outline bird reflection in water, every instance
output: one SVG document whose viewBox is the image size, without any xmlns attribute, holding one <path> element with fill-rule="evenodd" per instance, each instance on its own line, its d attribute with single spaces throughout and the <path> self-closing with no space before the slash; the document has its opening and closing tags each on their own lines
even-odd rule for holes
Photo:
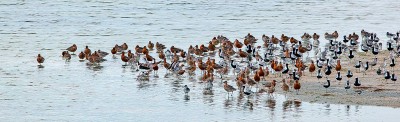
<svg viewBox="0 0 400 122">
<path fill-rule="evenodd" d="M 282 103 L 283 109 L 283 111 L 287 111 L 288 108 L 291 108 L 291 105 L 294 103 L 290 100 L 287 100 Z"/>
<path fill-rule="evenodd" d="M 288 108 L 289 110 L 292 106 L 293 105 L 295 106 L 293 107 L 297 110 L 299 110 L 301 106 L 301 101 L 297 100 L 287 100 L 282 103 L 283 109 L 283 111 L 288 111 Z"/>
<path fill-rule="evenodd" d="M 190 100 L 190 96 L 186 94 L 185 96 L 184 94 L 184 98 L 185 102 L 188 102 Z"/>
<path fill-rule="evenodd" d="M 232 106 L 232 101 L 233 97 L 232 99 L 228 97 L 229 98 L 225 99 L 224 103 L 224 107 L 227 108 L 231 108 Z"/>
<path fill-rule="evenodd" d="M 241 106 L 243 103 L 244 94 L 242 93 L 238 94 L 238 95 L 237 99 L 238 97 L 237 102 L 237 106 Z"/>
<path fill-rule="evenodd" d="M 103 66 L 90 64 L 87 64 L 87 68 L 90 70 L 97 71 L 101 71 L 103 68 Z"/>
<path fill-rule="evenodd" d="M 141 89 L 146 88 L 150 86 L 152 86 L 147 82 L 149 81 L 143 81 L 139 80 L 139 84 L 137 86 L 138 89 Z"/>
<path fill-rule="evenodd" d="M 204 95 L 205 91 L 203 91 L 203 99 L 204 103 L 213 103 L 214 102 L 213 97 L 214 97 L 213 92 L 212 90 L 207 90 L 207 94 L 205 94 Z"/>
<path fill-rule="evenodd" d="M 275 108 L 276 104 L 276 100 L 272 99 L 269 99 L 265 102 L 267 103 L 267 107 L 269 107 L 272 112 Z"/>
</svg>

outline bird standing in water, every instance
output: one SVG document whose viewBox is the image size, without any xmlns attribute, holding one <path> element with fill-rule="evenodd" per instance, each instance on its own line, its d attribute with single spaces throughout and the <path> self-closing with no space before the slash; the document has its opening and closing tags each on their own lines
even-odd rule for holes
<svg viewBox="0 0 400 122">
<path fill-rule="evenodd" d="M 224 88 L 228 93 L 228 97 L 230 92 L 232 93 L 231 96 L 232 96 L 234 90 L 235 91 L 237 90 L 232 86 L 227 84 L 227 81 L 222 82 L 224 83 Z"/>
<path fill-rule="evenodd" d="M 189 87 L 186 85 L 184 87 L 184 92 L 186 96 L 190 91 Z"/>
<path fill-rule="evenodd" d="M 38 64 L 39 62 L 39 66 L 42 66 L 42 64 L 45 60 L 45 58 L 40 55 L 42 54 L 38 54 L 37 59 Z"/>
</svg>

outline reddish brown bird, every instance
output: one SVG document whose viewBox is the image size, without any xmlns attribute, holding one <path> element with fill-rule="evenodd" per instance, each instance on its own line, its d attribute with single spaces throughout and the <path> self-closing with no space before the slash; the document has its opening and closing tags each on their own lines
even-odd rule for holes
<svg viewBox="0 0 400 122">
<path fill-rule="evenodd" d="M 80 60 L 84 60 L 85 56 L 85 54 L 81 51 L 78 56 Z"/>
<path fill-rule="evenodd" d="M 44 62 L 45 58 L 43 57 L 39 54 L 38 54 L 37 59 L 38 64 L 39 62 L 40 67 L 43 62 Z"/>
<path fill-rule="evenodd" d="M 154 42 L 153 44 L 150 40 L 147 47 L 151 50 L 153 50 L 154 46 Z"/>
<path fill-rule="evenodd" d="M 146 46 L 144 46 L 142 50 L 143 55 L 144 54 L 148 54 L 149 52 Z"/>
<path fill-rule="evenodd" d="M 114 46 L 111 51 L 111 52 L 113 55 L 114 56 L 117 52 L 117 50 Z"/>
<path fill-rule="evenodd" d="M 311 63 L 309 67 L 309 71 L 311 74 L 315 71 L 316 67 L 315 66 L 314 61 L 311 60 Z"/>
<path fill-rule="evenodd" d="M 84 52 L 86 54 L 91 54 L 91 50 L 87 47 L 89 46 L 86 46 Z"/>
<path fill-rule="evenodd" d="M 298 94 L 299 90 L 301 87 L 301 86 L 298 80 L 296 80 L 294 84 L 294 87 L 292 87 L 296 90 L 296 94 Z"/>
<path fill-rule="evenodd" d="M 241 47 L 242 49 L 243 44 L 236 39 L 234 42 L 234 45 L 235 47 L 240 49 Z"/>
<path fill-rule="evenodd" d="M 77 49 L 77 48 L 76 44 L 73 44 L 73 45 L 67 48 L 66 50 L 67 50 L 73 53 L 74 55 L 74 53 Z"/>
<path fill-rule="evenodd" d="M 254 79 L 258 84 L 260 80 L 261 80 L 259 74 L 260 74 L 259 71 L 256 71 L 255 76 L 254 74 Z"/>
<path fill-rule="evenodd" d="M 121 46 L 123 50 L 127 50 L 128 49 L 128 45 L 125 43 L 124 42 Z"/>
<path fill-rule="evenodd" d="M 155 75 L 158 75 L 158 69 L 159 69 L 158 64 L 155 59 L 152 66 L 153 71 L 154 69 Z"/>
<path fill-rule="evenodd" d="M 121 55 L 121 60 L 126 63 L 124 64 L 127 65 L 127 63 L 129 60 L 129 59 L 126 55 L 125 57 L 125 52 L 122 52 Z"/>
<path fill-rule="evenodd" d="M 341 69 L 341 67 L 340 60 L 337 60 L 336 68 L 335 66 L 336 71 L 340 71 Z"/>
</svg>

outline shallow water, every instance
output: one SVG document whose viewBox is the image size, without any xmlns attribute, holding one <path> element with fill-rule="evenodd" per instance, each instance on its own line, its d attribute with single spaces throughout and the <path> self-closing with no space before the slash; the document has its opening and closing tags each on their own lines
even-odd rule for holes
<svg viewBox="0 0 400 122">
<path fill-rule="evenodd" d="M 185 49 L 189 45 L 204 44 L 217 35 L 222 34 L 233 40 L 237 38 L 241 39 L 249 32 L 260 39 L 262 34 L 271 35 L 279 35 L 283 33 L 299 38 L 304 32 L 321 34 L 328 32 L 338 31 L 340 35 L 355 32 L 359 33 L 361 29 L 371 32 L 376 32 L 381 39 L 387 40 L 384 33 L 398 31 L 398 21 L 400 17 L 398 13 L 400 1 L 395 0 L 373 1 L 342 1 L 338 0 L 328 1 L 295 1 L 291 0 L 281 1 L 251 1 L 241 0 L 236 2 L 226 1 L 182 1 L 164 0 L 142 1 L 84 1 L 80 2 L 55 0 L 56 1 L 20 1 L 2 0 L 0 4 L 0 57 L 0 98 L 0 118 L 5 121 L 37 121 L 42 120 L 53 121 L 57 120 L 88 121 L 112 120 L 125 121 L 155 121 L 159 120 L 170 121 L 244 121 L 248 120 L 269 121 L 305 121 L 309 120 L 332 121 L 346 121 L 350 120 L 361 121 L 393 121 L 399 117 L 394 113 L 399 113 L 400 109 L 382 107 L 324 104 L 301 103 L 288 101 L 282 96 L 278 96 L 272 101 L 265 95 L 256 96 L 250 99 L 254 104 L 253 111 L 244 105 L 248 98 L 242 98 L 238 96 L 237 92 L 228 100 L 226 93 L 219 84 L 214 84 L 214 95 L 205 95 L 201 93 L 203 85 L 195 81 L 186 80 L 181 81 L 174 78 L 153 78 L 148 82 L 139 82 L 135 80 L 138 73 L 133 69 L 121 67 L 122 63 L 119 59 L 115 60 L 110 56 L 106 57 L 107 61 L 101 64 L 101 68 L 88 67 L 75 56 L 71 62 L 64 62 L 60 56 L 62 50 L 74 43 L 78 45 L 78 51 L 82 50 L 84 45 L 88 45 L 92 49 L 108 51 L 116 44 L 127 42 L 131 49 L 136 44 L 145 45 L 149 40 L 161 42 L 169 47 L 173 44 Z M 45 68 L 38 68 L 35 57 L 40 52 L 46 59 L 44 64 Z M 185 100 L 182 86 L 187 84 L 192 90 L 189 94 L 189 100 Z M 160 76 L 166 73 L 160 70 Z"/>
</svg>

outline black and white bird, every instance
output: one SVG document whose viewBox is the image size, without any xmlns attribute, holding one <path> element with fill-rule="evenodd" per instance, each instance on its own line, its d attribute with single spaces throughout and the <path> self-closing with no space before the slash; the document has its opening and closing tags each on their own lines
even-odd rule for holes
<svg viewBox="0 0 400 122">
<path fill-rule="evenodd" d="M 392 43 L 391 42 L 387 42 L 387 48 L 390 52 L 391 51 L 394 49 Z"/>
<path fill-rule="evenodd" d="M 389 71 L 385 71 L 384 77 L 387 83 L 387 80 L 391 78 L 390 72 Z"/>
<path fill-rule="evenodd" d="M 364 70 L 363 76 L 364 75 L 366 75 L 366 72 L 369 68 L 369 62 L 367 60 L 363 66 Z"/>
<path fill-rule="evenodd" d="M 372 70 L 373 68 L 373 67 L 377 65 L 377 58 L 374 58 L 372 62 L 370 63 Z"/>
<path fill-rule="evenodd" d="M 355 80 L 354 86 L 361 86 L 361 82 L 360 82 L 358 77 L 356 77 Z"/>
<path fill-rule="evenodd" d="M 287 62 L 286 65 L 282 72 L 282 74 L 287 74 L 289 70 L 288 64 L 289 65 Z"/>
<path fill-rule="evenodd" d="M 391 79 L 394 83 L 395 82 L 397 81 L 397 76 L 393 73 L 392 72 Z"/>
<path fill-rule="evenodd" d="M 349 50 L 349 54 L 348 57 L 351 61 L 354 57 L 353 50 Z"/>
<path fill-rule="evenodd" d="M 346 45 L 347 41 L 348 43 L 349 41 L 346 36 L 347 35 L 342 36 L 344 37 L 343 41 Z"/>
<path fill-rule="evenodd" d="M 332 73 L 331 68 L 332 70 L 332 66 L 328 65 L 325 71 L 325 75 L 330 75 Z"/>
<path fill-rule="evenodd" d="M 350 70 L 351 69 L 348 69 L 346 77 L 347 76 L 349 78 L 350 78 L 354 75 L 353 74 Z"/>
<path fill-rule="evenodd" d="M 323 86 L 326 90 L 326 94 L 327 92 L 327 88 L 331 87 L 330 86 L 330 79 L 329 81 L 328 77 L 326 77 L 327 79 L 327 84 L 324 84 Z"/>
<path fill-rule="evenodd" d="M 351 39 L 350 42 L 350 43 L 352 46 L 357 45 L 357 42 L 355 40 Z"/>
<path fill-rule="evenodd" d="M 393 69 L 391 70 L 394 71 L 394 68 L 396 64 L 395 63 L 395 59 L 393 58 L 391 58 L 391 62 L 389 66 Z"/>
<path fill-rule="evenodd" d="M 317 60 L 317 66 L 318 68 L 322 68 L 323 67 L 323 63 L 319 60 Z"/>
<path fill-rule="evenodd" d="M 353 67 L 358 68 L 359 72 L 360 70 L 361 64 L 361 60 L 359 60 L 355 65 L 355 66 Z"/>
<path fill-rule="evenodd" d="M 344 88 L 346 89 L 346 92 L 348 88 L 349 90 L 351 86 L 349 84 L 349 80 L 348 81 L 347 79 L 346 84 Z"/>
<path fill-rule="evenodd" d="M 322 76 L 321 69 L 318 69 L 317 74 L 318 81 L 320 81 L 318 80 L 322 78 Z"/>
<path fill-rule="evenodd" d="M 342 79 L 342 77 L 340 71 L 338 71 L 336 76 L 336 80 L 340 81 L 339 82 L 339 84 Z"/>
<path fill-rule="evenodd" d="M 189 87 L 186 85 L 184 87 L 184 92 L 186 96 L 190 91 Z"/>
</svg>

